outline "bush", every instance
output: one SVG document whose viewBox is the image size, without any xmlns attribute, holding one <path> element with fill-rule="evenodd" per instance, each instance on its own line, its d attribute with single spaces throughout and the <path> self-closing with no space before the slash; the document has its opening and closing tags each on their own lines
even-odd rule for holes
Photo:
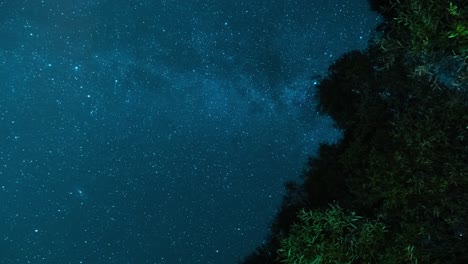
<svg viewBox="0 0 468 264">
<path fill-rule="evenodd" d="M 389 245 L 386 241 L 385 236 L 387 231 L 385 225 L 377 220 L 375 221 L 369 221 L 360 216 L 357 216 L 354 212 L 348 213 L 335 204 L 325 211 L 310 211 L 302 210 L 299 215 L 300 222 L 293 225 L 291 235 L 282 241 L 281 247 L 278 251 L 279 258 L 282 263 L 291 264 L 310 264 L 331 263 L 335 264 L 370 263 L 417 263 L 417 259 L 414 255 L 414 247 L 410 246 L 396 250 L 389 250 L 389 252 L 394 252 L 395 256 L 388 255 L 385 250 Z"/>
</svg>

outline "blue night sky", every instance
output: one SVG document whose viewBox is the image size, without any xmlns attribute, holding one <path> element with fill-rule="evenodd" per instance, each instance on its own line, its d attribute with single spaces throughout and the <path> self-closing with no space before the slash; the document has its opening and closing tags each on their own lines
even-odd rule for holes
<svg viewBox="0 0 468 264">
<path fill-rule="evenodd" d="M 49 264 L 96 263 L 162 264 L 181 263 L 234 264 L 261 244 L 282 199 L 284 181 L 298 179 L 308 155 L 313 155 L 321 143 L 336 141 L 340 135 L 329 118 L 319 115 L 310 99 L 315 92 L 313 76 L 325 74 L 328 66 L 344 52 L 365 48 L 370 35 L 379 20 L 370 10 L 366 0 L 242 0 L 238 1 L 226 0 L 0 0 L 0 263 L 45 263 Z"/>
</svg>

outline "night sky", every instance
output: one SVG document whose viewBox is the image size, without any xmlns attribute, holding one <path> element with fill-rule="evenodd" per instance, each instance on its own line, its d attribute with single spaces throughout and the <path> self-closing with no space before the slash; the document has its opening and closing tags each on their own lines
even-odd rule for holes
<svg viewBox="0 0 468 264">
<path fill-rule="evenodd" d="M 213 263 L 234 264 L 262 242 L 284 194 L 283 181 L 298 179 L 307 157 L 315 153 L 319 143 L 336 141 L 340 135 L 329 118 L 319 115 L 308 98 L 313 96 L 317 75 L 323 75 L 330 64 L 345 52 L 366 47 L 369 36 L 378 22 L 377 15 L 369 11 L 367 0 L 239 0 L 100 0 L 0 0 L 0 263 L 152 263 Z"/>
</svg>

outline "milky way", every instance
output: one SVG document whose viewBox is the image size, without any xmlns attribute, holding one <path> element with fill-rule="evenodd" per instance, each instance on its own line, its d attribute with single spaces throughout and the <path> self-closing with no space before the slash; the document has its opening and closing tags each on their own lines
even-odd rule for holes
<svg viewBox="0 0 468 264">
<path fill-rule="evenodd" d="M 329 118 L 318 114 L 313 100 L 315 76 L 325 74 L 328 66 L 344 52 L 365 47 L 378 17 L 369 11 L 366 1 L 245 0 L 237 1 L 194 0 L 190 1 L 67 0 L 21 1 L 6 0 L 0 2 L 0 263 L 224 263 L 235 263 L 262 242 L 281 200 L 284 180 L 298 180 L 308 155 L 314 155 L 319 143 L 338 141 L 340 135 Z"/>
</svg>

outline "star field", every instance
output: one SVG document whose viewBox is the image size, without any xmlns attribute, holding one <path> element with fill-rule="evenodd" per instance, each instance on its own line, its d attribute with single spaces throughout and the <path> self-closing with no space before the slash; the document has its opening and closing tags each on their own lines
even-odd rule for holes
<svg viewBox="0 0 468 264">
<path fill-rule="evenodd" d="M 0 263 L 235 263 L 262 242 L 282 198 L 284 181 L 298 179 L 308 155 L 313 155 L 321 143 L 336 141 L 340 136 L 329 118 L 318 114 L 311 100 L 316 82 L 311 76 L 326 74 L 327 66 L 346 51 L 365 48 L 370 35 L 379 18 L 369 11 L 366 1 L 314 1 L 296 0 L 224 1 L 204 0 L 182 1 L 90 0 L 74 1 L 52 0 L 0 1 Z"/>
</svg>

